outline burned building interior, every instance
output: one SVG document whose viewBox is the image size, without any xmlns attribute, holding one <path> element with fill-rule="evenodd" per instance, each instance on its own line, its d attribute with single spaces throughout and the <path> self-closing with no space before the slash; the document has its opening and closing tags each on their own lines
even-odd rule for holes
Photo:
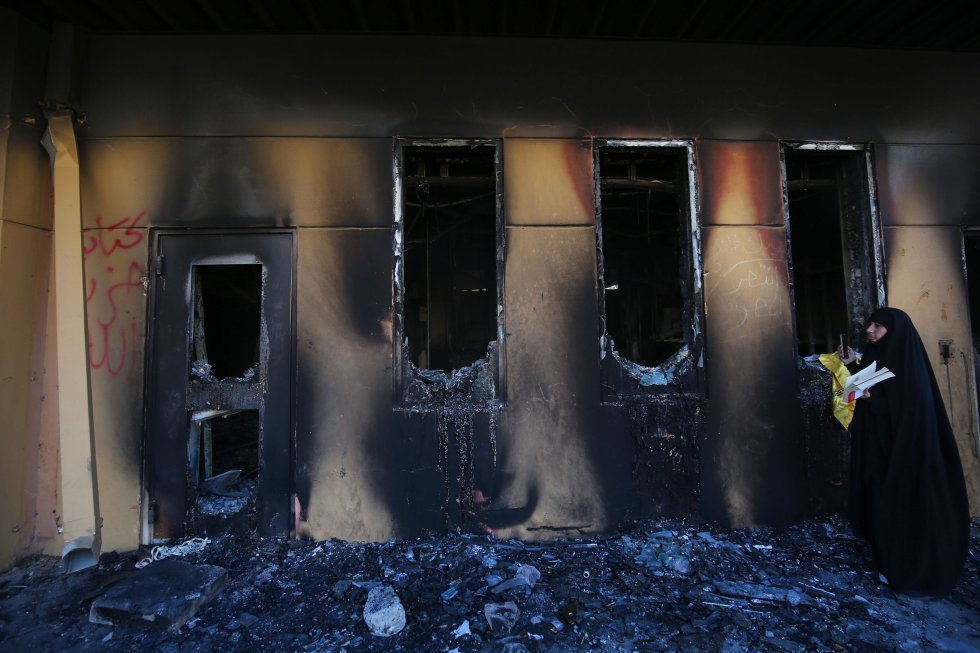
<svg viewBox="0 0 980 653">
<path fill-rule="evenodd" d="M 681 209 L 687 194 L 686 173 L 686 150 L 682 148 L 602 148 L 599 153 L 598 172 L 600 183 L 599 199 L 601 228 L 597 229 L 602 263 L 603 305 L 607 331 L 627 358 L 641 365 L 655 367 L 671 356 L 683 343 L 686 313 L 681 281 L 686 265 L 684 232 Z"/>
<path fill-rule="evenodd" d="M 408 346 L 408 357 L 418 368 L 450 371 L 464 367 L 485 356 L 488 344 L 496 339 L 498 207 L 497 170 L 494 145 L 472 147 L 407 147 L 403 148 L 403 219 L 404 297 L 403 301 L 404 333 Z"/>
<path fill-rule="evenodd" d="M 787 219 L 793 269 L 794 302 L 799 353 L 803 356 L 835 351 L 843 336 L 846 343 L 860 343 L 869 308 L 881 304 L 875 272 L 876 253 L 873 247 L 872 231 L 875 227 L 871 214 L 872 205 L 868 187 L 867 157 L 863 151 L 785 149 L 784 153 L 788 204 Z"/>
<path fill-rule="evenodd" d="M 574 537 L 603 543 L 589 549 L 654 579 L 678 577 L 678 556 L 759 553 L 752 535 L 719 536 L 724 529 L 797 529 L 801 538 L 823 538 L 813 518 L 842 529 L 848 511 L 851 436 L 833 415 L 831 374 L 818 358 L 844 343 L 861 349 L 868 315 L 886 304 L 908 311 L 923 339 L 954 431 L 974 515 L 980 514 L 980 122 L 980 28 L 960 3 L 886 7 L 836 0 L 826 3 L 461 2 L 251 1 L 247 3 L 5 0 L 0 10 L 0 309 L 9 333 L 0 350 L 0 416 L 11 455 L 0 467 L 0 569 L 39 554 L 56 556 L 69 572 L 99 566 L 99 556 L 241 535 L 280 551 L 368 551 L 379 560 L 389 550 L 422 567 L 449 553 L 436 547 L 424 561 L 412 538 L 455 537 L 490 557 L 539 566 Z M 653 522 L 674 535 L 670 544 L 637 533 Z M 812 544 L 858 560 L 859 545 Z M 531 596 L 535 581 L 518 576 L 503 581 Z M 335 593 L 348 598 L 371 587 L 348 584 Z M 711 559 L 718 574 L 743 564 Z"/>
</svg>

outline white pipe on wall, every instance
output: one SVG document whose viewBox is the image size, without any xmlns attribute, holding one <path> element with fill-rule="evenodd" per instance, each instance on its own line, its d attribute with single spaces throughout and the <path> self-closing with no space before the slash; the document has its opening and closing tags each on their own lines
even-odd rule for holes
<svg viewBox="0 0 980 653">
<path fill-rule="evenodd" d="M 65 570 L 71 572 L 97 564 L 100 546 L 100 532 L 90 390 L 82 233 L 79 163 L 72 110 L 60 110 L 48 114 L 48 128 L 41 141 L 51 157 L 54 194 L 54 239 L 59 420 L 63 545 L 62 556 Z"/>
</svg>

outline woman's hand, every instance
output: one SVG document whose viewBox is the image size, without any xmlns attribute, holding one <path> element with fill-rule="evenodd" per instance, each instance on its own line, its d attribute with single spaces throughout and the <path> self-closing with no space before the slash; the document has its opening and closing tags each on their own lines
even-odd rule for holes
<svg viewBox="0 0 980 653">
<path fill-rule="evenodd" d="M 856 359 L 856 355 L 853 349 L 848 345 L 846 356 L 840 346 L 836 352 L 837 356 L 841 359 L 843 363 L 848 364 L 852 363 Z"/>
</svg>

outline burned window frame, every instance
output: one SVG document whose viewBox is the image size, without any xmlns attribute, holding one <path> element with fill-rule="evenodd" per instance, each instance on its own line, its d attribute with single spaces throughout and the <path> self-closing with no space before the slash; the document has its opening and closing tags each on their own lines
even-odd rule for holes
<svg viewBox="0 0 980 653">
<path fill-rule="evenodd" d="M 472 398 L 479 403 L 488 402 L 497 408 L 505 399 L 505 359 L 504 259 L 506 248 L 506 230 L 503 201 L 503 144 L 501 139 L 489 138 L 457 139 L 395 138 L 393 149 L 393 268 L 392 272 L 393 290 L 393 380 L 396 403 L 404 407 L 418 398 L 409 396 L 409 389 L 413 381 L 413 366 L 408 356 L 405 316 L 405 259 L 404 255 L 405 237 L 404 184 L 407 174 L 404 163 L 406 149 L 471 148 L 484 147 L 493 149 L 495 188 L 495 254 L 496 308 L 494 345 L 486 355 L 492 369 L 493 396 L 477 396 Z M 452 377 L 455 370 L 445 370 L 446 378 Z M 477 364 L 483 358 L 472 361 Z"/>
<path fill-rule="evenodd" d="M 799 331 L 794 264 L 792 252 L 791 219 L 789 197 L 790 192 L 786 161 L 786 152 L 819 152 L 862 153 L 864 174 L 862 178 L 866 195 L 866 204 L 861 207 L 862 230 L 865 239 L 858 245 L 870 259 L 868 269 L 873 278 L 873 287 L 863 291 L 855 286 L 851 277 L 845 273 L 847 316 L 850 342 L 860 342 L 859 337 L 868 316 L 876 307 L 886 305 L 886 274 L 881 225 L 879 215 L 876 179 L 873 150 L 870 144 L 835 142 L 812 142 L 785 141 L 780 143 L 780 169 L 783 199 L 783 217 L 786 242 L 786 252 L 790 289 L 794 351 L 799 355 Z M 842 254 L 852 260 L 857 256 L 855 247 L 844 249 L 848 241 L 844 236 L 846 232 L 844 221 L 858 219 L 841 210 L 842 220 Z"/>
<path fill-rule="evenodd" d="M 961 228 L 961 252 L 962 272 L 967 299 L 971 339 L 970 351 L 974 352 L 973 371 L 967 378 L 967 383 L 973 382 L 973 391 L 968 393 L 973 434 L 971 438 L 971 448 L 974 456 L 980 457 L 980 365 L 977 356 L 976 334 L 980 327 L 980 319 L 974 319 L 975 311 L 980 310 L 980 306 L 975 307 L 972 298 L 973 290 L 980 291 L 980 274 L 974 276 L 971 283 L 970 269 L 977 273 L 980 266 L 975 264 L 979 262 L 968 254 L 969 248 L 968 240 L 977 240 L 980 244 L 980 227 L 963 224 Z M 970 366 L 962 347 L 960 352 L 963 359 L 964 369 L 969 370 Z M 974 265 L 970 265 L 972 258 Z M 948 370 L 948 360 L 946 364 Z"/>
<path fill-rule="evenodd" d="M 631 399 L 641 400 L 657 395 L 683 393 L 705 396 L 707 391 L 705 374 L 703 326 L 704 322 L 702 235 L 699 180 L 697 172 L 696 148 L 693 140 L 602 139 L 594 142 L 593 154 L 598 314 L 601 402 L 616 403 Z M 683 303 L 682 319 L 683 341 L 676 352 L 654 367 L 643 366 L 614 351 L 607 327 L 606 305 L 605 260 L 602 230 L 602 188 L 601 157 L 604 150 L 631 148 L 643 149 L 670 148 L 686 152 L 686 201 L 679 201 L 678 211 L 681 219 L 682 265 L 679 273 Z M 640 378 L 648 375 L 656 379 L 651 383 L 641 382 Z"/>
</svg>

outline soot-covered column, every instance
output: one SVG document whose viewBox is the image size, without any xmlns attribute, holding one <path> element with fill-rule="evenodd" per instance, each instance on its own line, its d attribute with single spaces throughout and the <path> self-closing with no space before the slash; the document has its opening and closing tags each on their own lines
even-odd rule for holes
<svg viewBox="0 0 980 653">
<path fill-rule="evenodd" d="M 795 352 L 780 177 L 778 143 L 701 141 L 698 150 L 702 178 L 704 233 L 707 374 L 709 395 L 706 436 L 702 452 L 702 509 L 707 517 L 735 526 L 788 523 L 801 516 L 805 502 L 804 450 L 797 394 Z"/>
</svg>

